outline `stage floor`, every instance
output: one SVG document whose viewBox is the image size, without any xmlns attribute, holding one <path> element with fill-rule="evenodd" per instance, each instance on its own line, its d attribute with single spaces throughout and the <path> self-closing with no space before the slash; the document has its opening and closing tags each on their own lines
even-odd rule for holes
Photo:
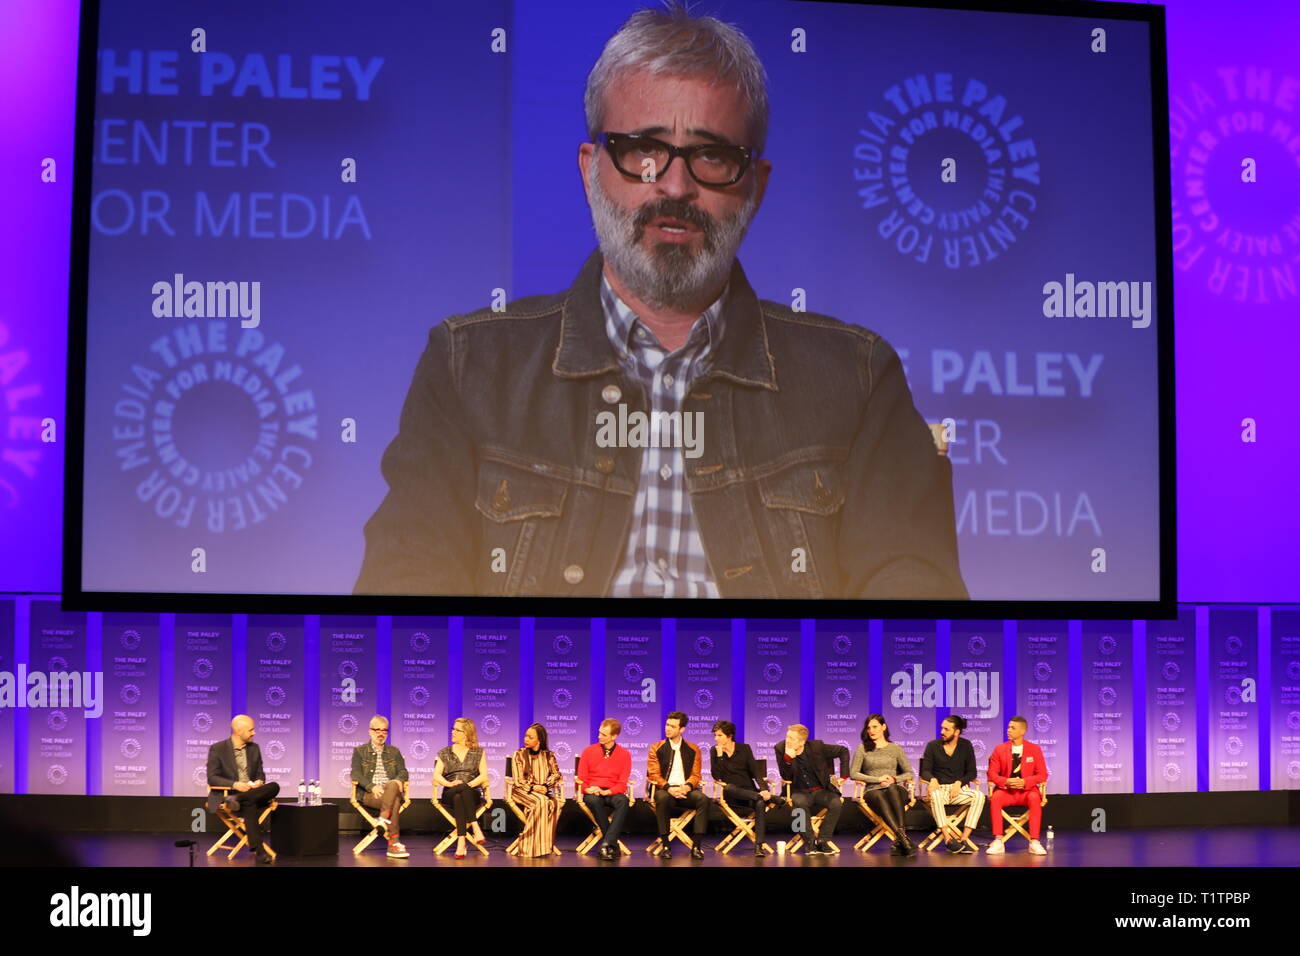
<svg viewBox="0 0 1300 956">
<path fill-rule="evenodd" d="M 1300 859 L 1300 827 L 1263 827 L 1166 828 L 1099 833 L 1075 831 L 1057 832 L 1051 852 L 1045 856 L 1031 856 L 1022 837 L 1011 841 L 1004 856 L 980 854 L 954 855 L 940 849 L 908 859 L 889 856 L 889 844 L 882 840 L 869 852 L 855 852 L 851 847 L 861 834 L 847 832 L 839 842 L 839 855 L 774 854 L 760 860 L 744 847 L 724 856 L 711 849 L 717 839 L 708 839 L 705 860 L 695 861 L 674 841 L 674 859 L 664 862 L 644 852 L 651 840 L 632 836 L 624 841 L 633 854 L 617 863 L 600 862 L 594 855 L 580 856 L 573 850 L 576 839 L 560 837 L 561 856 L 525 860 L 505 854 L 506 843 L 489 843 L 489 857 L 473 851 L 465 860 L 455 860 L 450 850 L 438 858 L 431 851 L 440 838 L 429 834 L 412 834 L 404 841 L 411 856 L 406 860 L 388 860 L 379 840 L 358 857 L 351 852 L 359 836 L 340 833 L 337 854 L 292 859 L 282 855 L 270 868 L 301 867 L 746 867 L 949 867 L 953 868 L 1022 867 L 1247 867 L 1295 866 Z M 173 846 L 177 840 L 196 839 L 195 867 L 244 867 L 257 866 L 245 848 L 233 862 L 226 860 L 224 850 L 207 857 L 204 852 L 216 835 L 183 833 L 64 833 L 56 837 L 67 853 L 83 866 L 173 867 L 189 865 L 189 850 Z M 988 833 L 975 832 L 973 840 L 981 848 L 991 839 Z M 786 834 L 769 834 L 769 845 Z"/>
</svg>

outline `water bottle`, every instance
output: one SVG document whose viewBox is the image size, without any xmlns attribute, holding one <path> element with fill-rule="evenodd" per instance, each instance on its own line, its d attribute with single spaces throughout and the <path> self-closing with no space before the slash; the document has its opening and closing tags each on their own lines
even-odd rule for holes
<svg viewBox="0 0 1300 956">
<path fill-rule="evenodd" d="M 1047 832 L 1047 839 L 1046 848 L 1050 853 L 1053 849 L 1054 833 L 1054 828 L 1049 825 Z"/>
<path fill-rule="evenodd" d="M 306 792 L 307 788 L 305 779 L 300 779 L 297 789 L 298 797 L 298 803 L 301 807 L 307 805 L 306 796 Z"/>
<path fill-rule="evenodd" d="M 314 806 L 318 805 L 319 792 L 317 779 L 311 779 L 308 790 L 308 806 Z"/>
</svg>

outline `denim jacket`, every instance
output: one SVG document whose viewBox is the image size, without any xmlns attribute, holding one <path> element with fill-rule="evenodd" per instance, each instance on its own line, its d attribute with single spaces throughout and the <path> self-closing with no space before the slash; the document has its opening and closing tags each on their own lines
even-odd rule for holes
<svg viewBox="0 0 1300 956">
<path fill-rule="evenodd" d="M 642 449 L 597 446 L 597 413 L 648 409 L 642 388 L 622 372 L 605 331 L 599 290 L 602 256 L 594 252 L 567 293 L 516 300 L 503 309 L 452 316 L 432 329 L 401 412 L 398 434 L 385 451 L 381 467 L 390 491 L 365 527 L 366 551 L 355 594 L 600 597 L 608 593 L 629 536 Z M 757 298 L 736 261 L 725 308 L 725 334 L 684 402 L 683 412 L 703 412 L 703 455 L 684 459 L 693 512 L 721 597 L 967 599 L 958 563 L 950 461 L 936 452 L 930 429 L 915 408 L 898 355 L 883 338 L 867 329 Z"/>
</svg>

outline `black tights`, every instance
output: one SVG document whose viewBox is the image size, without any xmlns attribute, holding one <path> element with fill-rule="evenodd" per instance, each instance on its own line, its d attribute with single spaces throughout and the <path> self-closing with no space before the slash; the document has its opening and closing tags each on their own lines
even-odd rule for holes
<svg viewBox="0 0 1300 956">
<path fill-rule="evenodd" d="M 469 826 L 475 819 L 475 813 L 479 801 L 478 792 L 462 782 L 458 782 L 452 786 L 444 789 L 442 800 L 445 807 L 449 802 L 456 822 L 457 834 L 459 838 L 467 835 Z"/>
<path fill-rule="evenodd" d="M 905 789 L 900 785 L 896 784 L 883 789 L 866 791 L 865 798 L 868 804 L 881 818 L 892 832 L 894 843 L 906 839 L 903 819 L 905 800 Z"/>
</svg>

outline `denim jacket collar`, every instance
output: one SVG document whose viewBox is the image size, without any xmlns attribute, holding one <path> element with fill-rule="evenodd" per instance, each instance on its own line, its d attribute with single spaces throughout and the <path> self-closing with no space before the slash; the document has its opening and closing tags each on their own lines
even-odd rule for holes
<svg viewBox="0 0 1300 956">
<path fill-rule="evenodd" d="M 600 281 L 604 258 L 597 249 L 590 255 L 564 299 L 560 340 L 552 366 L 553 373 L 561 378 L 583 378 L 618 370 L 619 366 L 605 331 L 603 308 L 600 299 Z M 724 310 L 726 332 L 716 350 L 711 364 L 695 381 L 700 382 L 712 377 L 727 378 L 736 384 L 777 390 L 775 371 L 760 304 L 739 263 L 735 260 L 729 282 L 730 286 Z"/>
</svg>

